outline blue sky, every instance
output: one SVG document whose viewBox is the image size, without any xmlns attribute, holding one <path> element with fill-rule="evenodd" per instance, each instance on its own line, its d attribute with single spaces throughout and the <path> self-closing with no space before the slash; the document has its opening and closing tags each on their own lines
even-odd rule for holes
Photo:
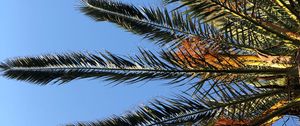
<svg viewBox="0 0 300 126">
<path fill-rule="evenodd" d="M 109 23 L 103 22 L 96 22 L 80 13 L 77 7 L 80 3 L 79 0 L 53 0 L 49 1 L 33 0 L 8 0 L 0 3 L 0 60 L 3 61 L 9 58 L 21 56 L 34 56 L 42 54 L 71 52 L 86 51 L 92 52 L 108 50 L 117 54 L 124 55 L 135 54 L 138 47 L 144 47 L 147 49 L 157 48 L 154 45 L 140 37 L 124 31 Z M 103 118 L 108 117 L 114 114 L 118 115 L 152 99 L 161 96 L 171 96 L 180 90 L 171 86 L 167 86 L 158 81 L 145 84 L 142 83 L 134 85 L 121 85 L 114 87 L 106 82 L 99 80 L 82 80 L 74 81 L 65 85 L 57 85 L 39 86 L 20 81 L 10 80 L 0 77 L 0 126 L 49 126 L 58 125 L 80 121 L 90 121 Z M 156 6 L 160 4 L 160 0 L 143 1 L 139 0 L 124 0 L 122 1 L 142 5 L 149 5 Z"/>
</svg>

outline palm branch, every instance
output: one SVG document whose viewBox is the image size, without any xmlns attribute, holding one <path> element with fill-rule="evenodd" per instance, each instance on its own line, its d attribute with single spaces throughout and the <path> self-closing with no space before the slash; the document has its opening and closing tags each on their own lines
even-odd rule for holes
<svg viewBox="0 0 300 126">
<path fill-rule="evenodd" d="M 250 46 L 259 49 L 266 50 L 270 51 L 276 47 L 276 52 L 272 52 L 278 54 L 278 51 L 283 50 L 290 50 L 290 52 L 299 45 L 300 36 L 299 31 L 299 17 L 299 13 L 289 13 L 292 12 L 299 12 L 299 3 L 292 0 L 290 0 L 294 2 L 290 2 L 283 0 L 279 0 L 275 2 L 267 0 L 266 1 L 252 0 L 235 1 L 231 0 L 200 0 L 202 1 L 194 0 L 165 0 L 166 3 L 171 3 L 180 1 L 182 5 L 181 7 L 186 7 L 189 9 L 185 12 L 197 19 L 202 19 L 206 23 L 210 24 L 221 30 L 226 35 L 228 39 L 234 39 L 232 43 Z M 289 6 L 289 9 L 285 8 L 282 4 Z M 287 52 L 283 52 L 283 54 L 287 54 Z"/>
<path fill-rule="evenodd" d="M 157 57 L 153 52 L 140 49 L 140 55 L 124 58 L 107 52 L 107 54 L 102 53 L 96 54 L 72 53 L 61 55 L 45 55 L 34 57 L 27 57 L 8 60 L 2 63 L 0 67 L 3 71 L 3 75 L 9 78 L 31 82 L 38 84 L 46 84 L 52 82 L 56 82 L 65 83 L 75 79 L 88 78 L 102 78 L 105 80 L 116 82 L 129 82 L 131 83 L 145 80 L 162 79 L 173 80 L 171 81 L 178 82 L 190 79 L 206 80 L 203 78 L 208 78 L 217 80 L 221 76 L 228 74 L 245 75 L 246 73 L 249 78 L 252 75 L 256 77 L 255 73 L 262 73 L 259 75 L 276 75 L 285 74 L 293 69 L 289 67 L 285 68 L 273 68 L 267 69 L 261 66 L 259 67 L 247 68 L 247 66 L 243 67 L 232 67 L 228 66 L 229 61 L 225 59 L 226 62 L 219 62 L 203 61 L 201 57 L 188 57 L 196 61 L 194 62 L 185 59 L 181 57 L 173 50 L 166 52 L 162 51 Z M 213 65 L 223 66 L 227 65 L 228 67 L 222 69 L 211 67 Z M 216 61 L 223 60 L 222 57 L 216 57 Z M 235 61 L 234 57 L 230 60 Z M 243 65 L 245 64 L 241 63 L 239 64 Z"/>
<path fill-rule="evenodd" d="M 148 39 L 153 40 L 157 43 L 161 45 L 165 45 L 169 43 L 174 44 L 182 39 L 187 38 L 191 36 L 200 36 L 199 30 L 200 30 L 199 24 L 195 24 L 195 21 L 187 17 L 183 17 L 179 12 L 174 12 L 169 14 L 167 9 L 162 9 L 146 8 L 144 7 L 138 8 L 132 5 L 123 4 L 123 3 L 104 0 L 83 0 L 84 7 L 81 7 L 82 12 L 89 16 L 97 21 L 108 21 L 114 23 L 128 31 L 129 31 L 135 34 L 141 35 Z"/>
<path fill-rule="evenodd" d="M 118 116 L 94 122 L 78 123 L 73 125 L 106 125 L 110 126 L 117 125 L 250 125 L 271 124 L 286 115 L 299 115 L 299 74 L 299 54 L 298 47 L 300 43 L 300 1 L 292 0 L 244 0 L 240 1 L 228 0 L 164 0 L 168 4 L 180 2 L 179 6 L 171 11 L 167 9 L 140 7 L 109 0 L 83 0 L 81 10 L 85 14 L 97 21 L 106 21 L 111 22 L 128 31 L 151 40 L 162 47 L 169 47 L 157 53 L 140 49 L 140 54 L 134 56 L 122 57 L 109 52 L 96 54 L 84 53 L 53 54 L 34 57 L 27 57 L 11 59 L 0 64 L 0 70 L 5 77 L 43 85 L 55 82 L 64 83 L 77 79 L 90 78 L 100 78 L 107 81 L 119 83 L 124 82 L 129 84 L 147 80 L 169 80 L 168 83 L 183 85 L 187 83 L 192 84 L 187 91 L 188 97 L 180 96 L 175 99 L 156 100 L 122 116 Z M 180 8 L 186 9 L 183 14 Z"/>
<path fill-rule="evenodd" d="M 260 117 L 260 113 L 262 114 L 278 101 L 284 99 L 285 93 L 276 89 L 275 91 L 261 92 L 254 93 L 250 95 L 241 95 L 233 100 L 229 100 L 228 98 L 226 102 L 216 102 L 205 99 L 198 97 L 194 98 L 190 98 L 186 96 L 179 96 L 175 99 L 171 99 L 165 98 L 165 100 L 155 100 L 148 105 L 139 107 L 137 110 L 126 113 L 122 116 L 116 116 L 102 120 L 94 122 L 82 122 L 72 125 L 100 126 L 104 125 L 113 126 L 117 126 L 122 125 L 126 126 L 133 125 L 149 125 L 147 126 L 156 125 L 210 125 L 214 124 L 215 125 L 223 123 L 219 119 L 243 120 L 246 122 L 240 122 L 240 124 L 248 124 L 250 120 L 255 120 Z M 254 123 L 259 123 L 260 120 Z M 290 106 L 295 104 L 289 104 Z"/>
</svg>

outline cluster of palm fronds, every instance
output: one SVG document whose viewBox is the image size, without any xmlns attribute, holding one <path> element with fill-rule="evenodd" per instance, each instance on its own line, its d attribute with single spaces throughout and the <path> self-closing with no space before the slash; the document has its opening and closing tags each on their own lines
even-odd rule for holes
<svg viewBox="0 0 300 126">
<path fill-rule="evenodd" d="M 262 125 L 270 125 L 287 115 L 299 116 L 300 98 L 299 67 L 299 54 L 298 47 L 300 43 L 300 0 L 165 0 L 165 4 L 175 4 L 179 6 L 171 11 L 165 9 L 140 7 L 109 0 L 83 0 L 82 12 L 98 21 L 109 21 L 128 31 L 142 36 L 153 41 L 163 48 L 159 53 L 140 49 L 140 54 L 134 56 L 120 57 L 108 52 L 96 54 L 73 53 L 61 55 L 45 55 L 37 57 L 27 57 L 14 59 L 3 62 L 0 66 L 5 77 L 40 84 L 47 84 L 52 82 L 65 83 L 75 79 L 88 78 L 101 78 L 108 81 L 119 83 L 133 83 L 148 80 L 169 80 L 169 84 L 190 84 L 190 94 L 180 95 L 175 99 L 156 100 L 122 116 L 118 116 L 99 121 L 74 124 L 78 125 L 106 126 L 145 125 Z"/>
</svg>

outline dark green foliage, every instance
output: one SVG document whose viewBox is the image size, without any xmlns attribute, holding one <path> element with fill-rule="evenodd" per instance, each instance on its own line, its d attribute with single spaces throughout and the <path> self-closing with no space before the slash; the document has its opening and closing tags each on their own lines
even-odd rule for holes
<svg viewBox="0 0 300 126">
<path fill-rule="evenodd" d="M 221 115 L 230 118 L 234 119 L 238 119 L 244 115 L 249 115 L 250 118 L 256 118 L 253 116 L 260 116 L 258 115 L 254 115 L 264 111 L 281 99 L 285 97 L 284 92 L 280 91 L 270 91 L 272 92 L 256 93 L 249 95 L 242 95 L 237 98 L 236 97 L 234 101 L 229 99 L 225 102 L 216 102 L 210 101 L 206 99 L 201 98 L 200 96 L 192 99 L 184 96 L 179 96 L 175 99 L 165 99 L 164 101 L 156 100 L 148 105 L 139 107 L 137 110 L 125 113 L 123 116 L 114 116 L 100 121 L 90 122 L 83 122 L 75 124 L 70 124 L 73 126 L 122 126 L 128 126 L 149 125 L 147 126 L 156 125 L 168 126 L 171 125 L 206 125 L 210 123 Z M 232 113 L 233 110 L 237 113 Z"/>
<path fill-rule="evenodd" d="M 166 4 L 179 3 L 178 7 L 170 11 L 165 8 L 153 8 L 139 7 L 110 0 L 82 0 L 81 12 L 97 21 L 107 21 L 113 23 L 126 30 L 150 40 L 162 47 L 166 47 L 158 54 L 140 49 L 140 54 L 126 57 L 120 57 L 109 52 L 96 54 L 84 53 L 74 53 L 33 57 L 17 58 L 0 63 L 0 71 L 4 77 L 44 85 L 54 82 L 65 83 L 76 79 L 91 78 L 98 78 L 118 84 L 124 82 L 128 84 L 142 81 L 155 80 L 169 80 L 168 84 L 191 85 L 186 91 L 187 96 L 181 95 L 174 99 L 155 100 L 121 116 L 115 116 L 103 120 L 91 122 L 84 122 L 70 125 L 87 126 L 107 126 L 176 125 L 211 125 L 218 124 L 218 119 L 228 119 L 232 121 L 247 121 L 247 125 L 260 125 L 276 116 L 292 114 L 299 107 L 298 68 L 295 56 L 300 44 L 300 1 L 292 0 L 171 0 L 164 0 Z M 278 109 L 270 110 L 273 106 L 285 101 L 289 101 L 286 105 L 282 105 Z M 274 67 L 269 64 L 282 63 L 284 67 Z M 238 57 L 250 56 L 249 59 Z M 181 12 L 181 8 L 187 11 Z M 266 112 L 272 112 L 268 116 Z"/>
<path fill-rule="evenodd" d="M 140 54 L 133 57 L 123 58 L 107 52 L 107 54 L 99 53 L 98 55 L 92 54 L 73 53 L 60 55 L 46 55 L 35 57 L 27 57 L 10 60 L 0 64 L 3 68 L 3 76 L 14 79 L 27 81 L 39 84 L 47 84 L 53 81 L 61 83 L 65 83 L 75 79 L 90 78 L 102 78 L 107 81 L 116 82 L 125 82 L 132 83 L 147 80 L 151 80 L 155 79 L 159 80 L 163 79 L 172 80 L 171 83 L 187 81 L 193 79 L 198 79 L 202 78 L 203 80 L 216 78 L 225 74 L 231 73 L 247 74 L 249 78 L 252 73 L 281 74 L 291 70 L 289 69 L 276 69 L 254 68 L 242 69 L 229 67 L 225 69 L 220 70 L 205 66 L 202 62 L 191 64 L 181 64 L 178 62 L 183 62 L 174 51 L 163 52 L 159 55 L 163 58 L 158 57 L 150 51 L 140 50 Z M 208 76 L 206 75 L 207 78 L 201 77 L 204 73 L 215 73 L 214 75 Z M 192 67 L 196 64 L 200 67 Z"/>
<path fill-rule="evenodd" d="M 47 55 L 36 57 L 31 57 L 19 58 L 15 60 L 10 60 L 0 66 L 4 66 L 4 76 L 15 79 L 19 80 L 23 80 L 39 84 L 46 84 L 52 81 L 55 81 L 63 83 L 76 79 L 85 78 L 104 78 L 105 80 L 112 81 L 122 82 L 124 81 L 129 82 L 133 82 L 156 78 L 157 79 L 169 79 L 180 78 L 187 75 L 181 72 L 180 74 L 180 69 L 176 68 L 165 63 L 159 59 L 155 56 L 146 51 L 141 50 L 142 55 L 134 57 L 126 58 L 122 58 L 112 54 L 108 52 L 105 54 L 101 53 L 97 55 L 93 54 L 88 54 L 76 53 L 61 55 Z"/>
<path fill-rule="evenodd" d="M 90 126 L 125 126 L 144 125 L 148 125 L 152 123 L 150 122 L 155 122 L 162 121 L 166 119 L 194 112 L 195 111 L 207 110 L 203 112 L 191 115 L 187 117 L 181 118 L 177 120 L 173 120 L 163 123 L 163 125 L 174 124 L 184 124 L 190 122 L 197 122 L 201 120 L 206 120 L 211 119 L 212 115 L 216 114 L 213 110 L 208 112 L 207 108 L 201 104 L 201 103 L 191 99 L 182 96 L 176 99 L 167 99 L 163 101 L 155 100 L 148 105 L 139 107 L 136 111 L 127 113 L 122 116 L 115 116 L 102 121 L 91 122 L 83 123 L 79 123 L 75 125 L 81 126 L 79 125 Z"/>
<path fill-rule="evenodd" d="M 157 44 L 162 45 L 170 44 L 168 45 L 171 46 L 179 44 L 182 39 L 188 38 L 192 36 L 203 36 L 202 33 L 198 33 L 203 30 L 201 30 L 201 24 L 195 20 L 188 17 L 190 16 L 183 17 L 179 12 L 175 11 L 170 14 L 167 9 L 151 8 L 146 8 L 144 7 L 138 8 L 132 5 L 129 5 L 118 2 L 107 0 L 83 0 L 84 5 L 81 9 L 84 13 L 92 18 L 97 21 L 108 21 L 114 23 L 123 28 L 133 33 L 141 35 L 150 40 L 155 40 Z"/>
<path fill-rule="evenodd" d="M 300 27 L 299 22 L 292 19 L 283 8 L 279 7 L 275 2 L 267 0 L 236 1 L 230 0 L 172 0 L 164 0 L 166 4 L 181 2 L 181 6 L 178 8 L 184 7 L 188 8 L 186 13 L 197 19 L 201 19 L 205 22 L 214 26 L 219 29 L 223 33 L 227 35 L 223 38 L 228 38 L 230 41 L 227 42 L 232 43 L 235 47 L 241 47 L 246 48 L 266 51 L 270 53 L 281 54 L 286 54 L 287 51 L 292 52 L 296 48 L 290 45 L 284 45 L 287 44 L 292 43 L 296 45 L 300 45 L 300 41 L 284 33 L 284 31 L 289 30 L 294 32 L 298 32 Z M 299 11 L 299 8 L 291 8 L 294 12 Z M 293 7 L 294 6 L 299 6 L 299 4 L 294 3 Z M 295 15 L 299 15 L 299 13 Z M 276 25 L 272 24 L 276 23 Z"/>
</svg>

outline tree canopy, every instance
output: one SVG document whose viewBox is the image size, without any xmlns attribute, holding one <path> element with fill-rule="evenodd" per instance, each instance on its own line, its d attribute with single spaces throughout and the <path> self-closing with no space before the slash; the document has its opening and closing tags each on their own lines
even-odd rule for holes
<svg viewBox="0 0 300 126">
<path fill-rule="evenodd" d="M 142 7 L 111 0 L 82 0 L 81 12 L 98 22 L 107 21 L 115 24 L 121 28 L 150 40 L 162 48 L 157 52 L 139 48 L 139 54 L 123 57 L 108 52 L 96 54 L 86 53 L 71 53 L 55 55 L 47 55 L 10 59 L 1 63 L 0 67 L 4 77 L 25 81 L 35 84 L 44 85 L 51 83 L 63 84 L 77 79 L 88 78 L 98 78 L 119 84 L 153 80 L 168 80 L 168 83 L 178 85 L 190 85 L 189 91 L 174 98 L 157 99 L 132 111 L 120 116 L 114 116 L 106 119 L 93 122 L 80 122 L 70 125 L 87 126 L 106 126 L 175 125 L 270 125 L 286 116 L 292 116 L 299 117 L 300 95 L 299 67 L 300 57 L 299 53 L 300 37 L 300 0 L 164 0 L 166 8 Z M 167 7 L 170 4 L 176 4 L 176 8 Z"/>
</svg>

